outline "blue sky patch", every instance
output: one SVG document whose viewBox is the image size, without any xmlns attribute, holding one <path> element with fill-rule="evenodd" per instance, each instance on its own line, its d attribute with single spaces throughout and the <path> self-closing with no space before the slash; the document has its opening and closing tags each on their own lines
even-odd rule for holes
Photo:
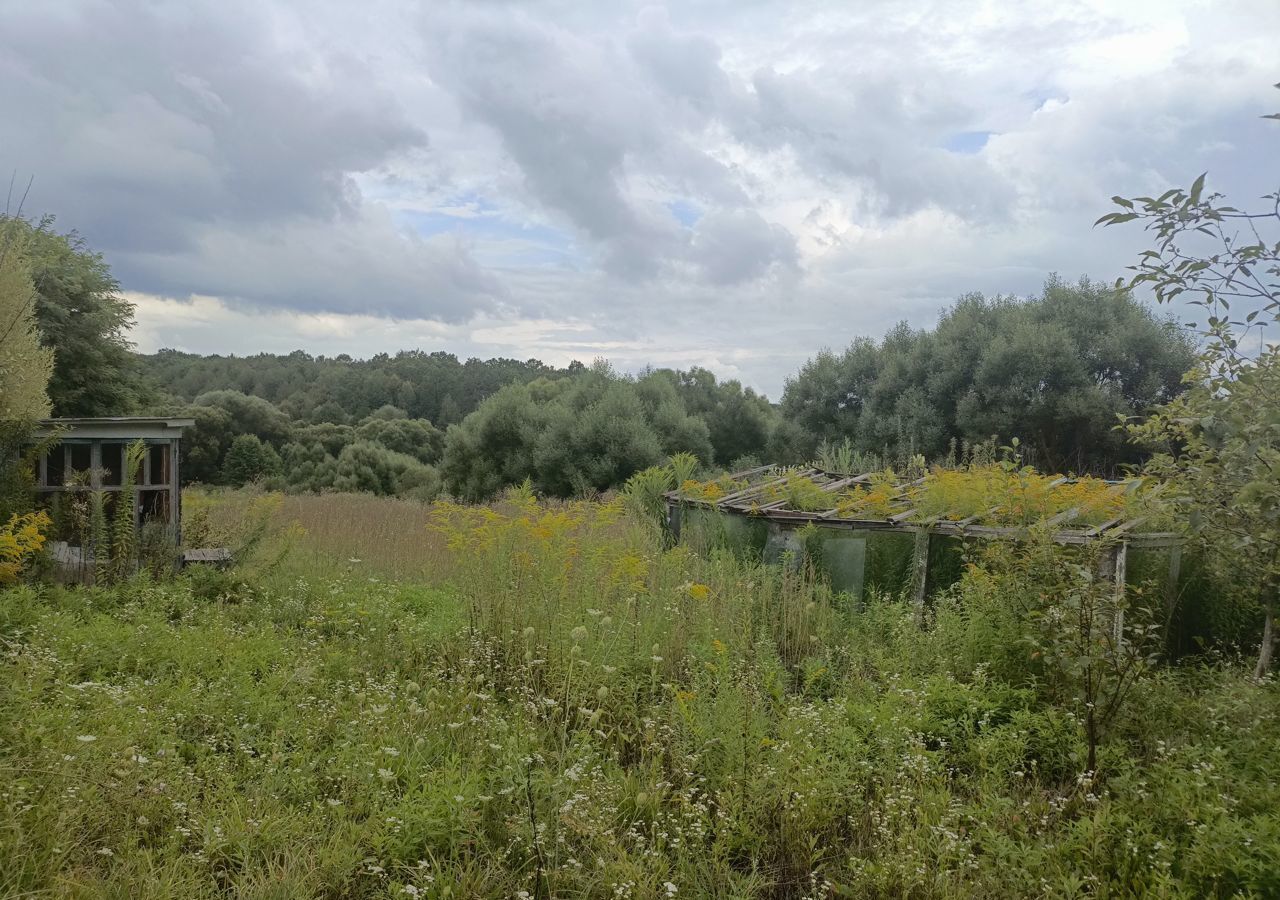
<svg viewBox="0 0 1280 900">
<path fill-rule="evenodd" d="M 500 215 L 495 208 L 479 198 L 460 198 L 457 203 L 433 210 L 400 210 L 399 219 L 423 237 L 452 234 L 474 241 L 476 255 L 484 261 L 496 265 L 578 265 L 585 259 L 568 232 L 546 225 L 520 222 Z M 469 215 L 445 211 L 463 208 L 475 209 L 475 214 Z"/>
<path fill-rule="evenodd" d="M 689 201 L 682 199 L 667 202 L 667 207 L 673 216 L 686 228 L 690 228 L 698 222 L 702 216 L 701 210 Z"/>
<path fill-rule="evenodd" d="M 988 131 L 968 131 L 954 134 L 948 137 L 944 144 L 945 149 L 954 153 L 969 154 L 975 154 L 982 150 L 993 133 Z"/>
</svg>

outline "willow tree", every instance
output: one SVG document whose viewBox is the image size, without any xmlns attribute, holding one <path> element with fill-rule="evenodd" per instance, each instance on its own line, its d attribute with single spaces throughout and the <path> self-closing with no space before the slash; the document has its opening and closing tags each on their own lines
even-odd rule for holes
<svg viewBox="0 0 1280 900">
<path fill-rule="evenodd" d="M 31 273 L 29 234 L 18 219 L 2 218 L 0 222 L 0 423 L 27 423 L 49 415 L 50 405 L 47 389 L 53 369 L 53 351 L 41 346 L 35 315 L 36 294 Z"/>
</svg>

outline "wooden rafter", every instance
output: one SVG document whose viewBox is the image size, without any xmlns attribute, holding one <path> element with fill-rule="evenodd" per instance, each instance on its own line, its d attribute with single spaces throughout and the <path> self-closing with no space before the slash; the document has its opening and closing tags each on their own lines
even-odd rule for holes
<svg viewBox="0 0 1280 900">
<path fill-rule="evenodd" d="M 912 520 L 918 509 L 908 495 L 910 490 L 926 482 L 925 476 L 895 485 L 890 496 L 898 508 L 882 519 L 839 515 L 840 506 L 818 511 L 790 509 L 785 498 L 760 504 L 769 489 L 781 485 L 794 478 L 807 478 L 824 492 L 833 493 L 851 486 L 870 482 L 876 473 L 864 473 L 852 476 L 808 468 L 788 472 L 776 466 L 764 466 L 731 475 L 734 480 L 767 476 L 714 501 L 687 497 L 679 489 L 668 492 L 666 498 L 669 504 L 728 510 L 794 525 L 813 523 L 840 529 L 913 533 L 927 530 L 933 534 L 985 538 L 1024 538 L 1030 530 L 1026 527 L 981 525 L 976 523 L 1000 511 L 999 504 L 981 514 L 962 517 L 943 514 L 924 520 Z M 1117 517 L 1095 526 L 1074 528 L 1058 528 L 1080 517 L 1081 509 L 1073 507 L 1053 516 L 1042 524 L 1053 529 L 1052 536 L 1055 541 L 1068 544 L 1085 544 L 1101 539 L 1119 539 L 1134 546 L 1171 547 L 1181 543 L 1181 536 L 1172 532 L 1134 532 L 1135 528 L 1147 520 L 1142 517 L 1130 519 Z M 1071 483 L 1074 479 L 1062 477 L 1050 482 L 1049 488 Z M 1132 481 L 1112 482 L 1115 491 L 1125 491 Z"/>
</svg>

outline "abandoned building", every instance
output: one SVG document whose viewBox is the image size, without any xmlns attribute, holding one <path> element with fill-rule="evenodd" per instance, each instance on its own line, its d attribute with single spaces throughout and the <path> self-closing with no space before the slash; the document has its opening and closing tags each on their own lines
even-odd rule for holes
<svg viewBox="0 0 1280 900">
<path fill-rule="evenodd" d="M 180 446 L 183 430 L 194 425 L 194 419 L 159 417 L 120 417 L 116 418 L 59 418 L 40 421 L 34 437 L 40 450 L 34 473 L 38 505 L 50 513 L 54 521 L 53 547 L 55 560 L 66 569 L 85 565 L 92 557 L 92 547 L 85 547 L 86 523 L 74 516 L 75 500 L 96 496 L 101 501 L 100 518 L 115 523 L 117 504 L 123 491 L 132 491 L 134 528 L 139 534 L 145 529 L 160 536 L 176 550 L 181 541 L 181 505 Z M 134 472 L 125 472 L 130 446 L 141 443 L 143 452 Z"/>
<path fill-rule="evenodd" d="M 792 469 L 768 465 L 726 476 L 722 483 L 690 484 L 666 493 L 668 536 L 702 548 L 717 545 L 772 562 L 810 560 L 826 577 L 833 588 L 859 599 L 870 587 L 891 593 L 906 592 L 922 607 L 929 594 L 958 578 L 965 540 L 1019 539 L 1027 534 L 1027 528 L 1002 524 L 998 506 L 974 514 L 948 509 L 925 512 L 915 503 L 912 490 L 926 481 L 924 477 L 880 486 L 884 506 L 875 513 L 843 501 L 850 491 L 866 490 L 881 473 L 848 475 L 811 468 Z M 1182 535 L 1166 530 L 1153 530 L 1148 519 L 1118 511 L 1085 523 L 1082 507 L 1072 506 L 1039 523 L 1058 544 L 1100 546 L 1099 576 L 1117 584 L 1150 579 L 1162 584 L 1166 604 L 1173 607 L 1182 573 Z M 1118 497 L 1133 486 L 1133 480 L 1100 482 L 1108 494 Z M 1050 489 L 1077 484 L 1077 479 L 1064 476 L 1045 481 Z M 804 487 L 809 499 L 804 509 L 796 506 L 793 488 Z"/>
</svg>

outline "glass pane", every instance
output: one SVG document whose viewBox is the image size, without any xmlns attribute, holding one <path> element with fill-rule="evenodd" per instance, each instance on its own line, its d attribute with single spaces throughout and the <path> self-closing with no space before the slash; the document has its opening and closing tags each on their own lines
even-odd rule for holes
<svg viewBox="0 0 1280 900">
<path fill-rule="evenodd" d="M 169 490 L 148 490 L 139 492 L 139 498 L 140 520 L 144 522 L 152 521 L 169 522 Z"/>
<path fill-rule="evenodd" d="M 150 478 L 149 483 L 157 485 L 168 484 L 169 476 L 169 446 L 164 444 L 149 445 L 148 451 L 150 458 Z"/>
<path fill-rule="evenodd" d="M 123 458 L 124 445 L 119 443 L 103 443 L 101 449 L 102 485 L 107 486 L 119 486 L 122 482 Z"/>
<path fill-rule="evenodd" d="M 82 472 L 88 470 L 91 465 L 91 446 L 86 443 L 72 443 L 67 445 L 70 457 L 70 467 L 74 470 Z"/>
<path fill-rule="evenodd" d="M 60 486 L 64 484 L 65 470 L 65 448 L 59 444 L 46 452 L 47 475 L 46 484 L 50 486 Z"/>
</svg>

